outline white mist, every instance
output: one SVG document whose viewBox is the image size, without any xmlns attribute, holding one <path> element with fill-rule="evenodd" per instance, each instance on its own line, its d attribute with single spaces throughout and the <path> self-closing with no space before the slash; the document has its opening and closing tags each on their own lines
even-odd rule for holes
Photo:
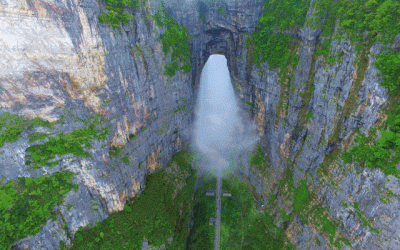
<svg viewBox="0 0 400 250">
<path fill-rule="evenodd" d="M 239 109 L 230 77 L 225 56 L 221 55 L 211 55 L 205 65 L 201 74 L 199 90 L 195 111 L 194 134 L 193 141 L 201 160 L 200 173 L 209 173 L 215 176 L 222 176 L 223 171 L 229 173 L 238 168 L 240 156 L 243 163 L 242 157 L 252 150 L 257 140 L 255 126 L 249 122 L 244 120 Z"/>
</svg>

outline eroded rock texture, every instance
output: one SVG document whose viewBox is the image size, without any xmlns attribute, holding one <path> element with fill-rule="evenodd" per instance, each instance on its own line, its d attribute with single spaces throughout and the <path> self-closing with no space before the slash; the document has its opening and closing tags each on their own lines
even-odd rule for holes
<svg viewBox="0 0 400 250">
<path fill-rule="evenodd" d="M 60 163 L 52 168 L 46 167 L 32 171 L 24 164 L 25 151 L 30 145 L 27 131 L 14 143 L 6 143 L 0 150 L 0 171 L 6 182 L 21 177 L 37 177 L 46 172 L 53 173 L 62 169 L 78 173 L 72 182 L 80 185 L 78 192 L 69 191 L 63 205 L 59 206 L 60 216 L 57 221 L 49 220 L 37 235 L 28 237 L 15 243 L 16 249 L 58 249 L 60 239 L 68 243 L 79 227 L 103 220 L 111 213 L 122 210 L 126 200 L 143 192 L 146 175 L 164 167 L 174 153 L 188 145 L 194 105 L 202 68 L 211 54 L 222 54 L 226 56 L 236 94 L 241 101 L 252 103 L 257 109 L 242 105 L 251 115 L 258 128 L 260 141 L 266 150 L 271 170 L 267 175 L 254 168 L 244 172 L 266 203 L 271 192 L 284 203 L 280 190 L 274 189 L 286 167 L 292 171 L 295 181 L 307 178 L 309 188 L 316 192 L 325 205 L 330 217 L 340 222 L 344 233 L 355 249 L 399 249 L 399 199 L 387 204 L 382 203 L 378 195 L 379 187 L 387 187 L 395 194 L 400 195 L 398 180 L 379 171 L 351 166 L 344 167 L 343 162 L 328 167 L 336 185 L 318 177 L 317 168 L 331 152 L 349 147 L 356 127 L 365 134 L 381 115 L 380 109 L 388 99 L 387 90 L 381 86 L 374 63 L 376 54 L 381 53 L 382 45 L 375 43 L 367 53 L 368 66 L 363 74 L 361 86 L 355 95 L 357 104 L 349 117 L 345 119 L 340 115 L 347 102 L 359 72 L 354 62 L 356 58 L 355 48 L 345 39 L 333 42 L 330 56 L 339 51 L 345 53 L 342 61 L 327 65 L 321 58 L 315 58 L 315 44 L 321 40 L 321 30 L 306 27 L 285 32 L 298 40 L 299 63 L 292 70 L 294 91 L 289 91 L 287 115 L 277 112 L 282 90 L 277 71 L 263 62 L 260 71 L 250 63 L 249 54 L 245 44 L 263 10 L 261 1 L 226 1 L 226 16 L 218 13 L 219 6 L 202 3 L 206 8 L 204 19 L 200 17 L 199 6 L 195 1 L 166 1 L 167 9 L 191 34 L 192 72 L 183 76 L 179 71 L 170 80 L 164 74 L 164 65 L 170 61 L 170 55 L 164 58 L 159 39 L 164 30 L 144 16 L 156 13 L 160 4 L 159 0 L 150 0 L 147 8 L 134 8 L 128 10 L 135 18 L 119 32 L 97 21 L 105 2 L 92 0 L 48 0 L 44 1 L 18 0 L 0 1 L 0 68 L 0 110 L 30 118 L 39 117 L 52 122 L 65 117 L 65 124 L 51 131 L 38 126 L 33 132 L 56 133 L 68 133 L 82 127 L 73 117 L 86 119 L 96 113 L 102 114 L 110 127 L 108 136 L 104 141 L 94 140 L 89 159 L 67 155 L 59 157 Z M 317 229 L 303 225 L 296 219 L 284 227 L 288 236 L 298 249 L 326 249 L 327 239 Z M 381 233 L 377 234 L 361 224 L 356 211 L 351 207 L 345 208 L 342 201 L 358 203 L 360 209 Z M 123 163 L 120 158 L 110 158 L 108 153 L 111 146 L 123 147 L 121 154 L 130 158 L 129 164 Z M 299 116 L 304 105 L 310 109 L 314 117 L 304 126 L 299 125 Z M 312 82 L 315 87 L 314 93 L 306 104 L 300 93 L 307 91 L 305 82 Z M 325 143 L 339 126 L 339 134 L 335 143 Z M 317 237 L 321 243 L 319 247 L 311 239 Z M 175 112 L 178 106 L 187 106 L 183 111 Z M 66 204 L 73 204 L 72 210 L 67 211 Z M 311 7 L 306 18 L 314 15 Z M 400 34 L 393 47 L 399 46 Z M 61 226 L 65 220 L 67 227 L 64 231 Z M 285 158 L 289 158 L 294 163 L 289 165 Z M 278 220 L 278 226 L 285 224 L 283 220 Z M 93 203 L 100 204 L 95 209 Z"/>
</svg>

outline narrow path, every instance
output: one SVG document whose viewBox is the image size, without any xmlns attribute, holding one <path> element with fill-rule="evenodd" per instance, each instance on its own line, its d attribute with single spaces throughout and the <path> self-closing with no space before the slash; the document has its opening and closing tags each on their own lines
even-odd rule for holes
<svg viewBox="0 0 400 250">
<path fill-rule="evenodd" d="M 221 204 L 222 184 L 222 177 L 220 174 L 217 178 L 216 197 L 216 211 L 215 230 L 215 235 L 214 246 L 214 250 L 219 250 L 220 248 L 220 238 L 221 218 Z"/>
</svg>

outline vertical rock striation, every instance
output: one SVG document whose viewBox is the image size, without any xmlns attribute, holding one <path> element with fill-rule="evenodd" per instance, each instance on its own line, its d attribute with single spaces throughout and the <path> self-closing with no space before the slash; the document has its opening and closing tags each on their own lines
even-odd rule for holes
<svg viewBox="0 0 400 250">
<path fill-rule="evenodd" d="M 166 1 L 167 10 L 186 28 L 191 36 L 192 72 L 183 76 L 179 71 L 172 79 L 164 76 L 164 65 L 171 61 L 171 55 L 164 57 L 159 40 L 166 28 L 158 27 L 145 15 L 156 13 L 162 1 L 150 0 L 146 6 L 129 9 L 134 18 L 119 31 L 99 22 L 98 17 L 105 9 L 104 2 L 91 0 L 11 1 L 7 0 L 0 3 L 0 68 L 0 115 L 8 112 L 32 119 L 38 117 L 56 124 L 54 129 L 36 125 L 32 131 L 23 131 L 15 142 L 6 142 L 0 149 L 0 170 L 4 184 L 19 177 L 35 178 L 44 174 L 67 170 L 77 173 L 72 183 L 80 185 L 78 191 L 68 193 L 63 204 L 55 208 L 59 213 L 55 220 L 49 219 L 38 234 L 20 240 L 13 245 L 17 249 L 58 249 L 61 239 L 67 244 L 79 227 L 102 221 L 111 213 L 122 210 L 125 202 L 143 191 L 146 175 L 163 168 L 174 153 L 188 145 L 194 104 L 199 85 L 201 71 L 210 54 L 222 54 L 226 56 L 236 94 L 257 125 L 261 144 L 265 147 L 270 169 L 268 175 L 253 167 L 246 173 L 265 204 L 271 193 L 280 205 L 284 202 L 284 196 L 277 186 L 285 171 L 292 172 L 295 183 L 306 178 L 308 187 L 322 203 L 329 216 L 355 249 L 399 249 L 399 199 L 393 199 L 392 203 L 383 203 L 379 197 L 379 188 L 389 188 L 396 196 L 400 194 L 398 180 L 392 176 L 386 176 L 379 170 L 365 169 L 355 165 L 345 166 L 340 159 L 331 165 L 330 155 L 346 150 L 352 145 L 356 127 L 365 134 L 383 114 L 381 109 L 388 101 L 387 90 L 380 85 L 377 69 L 374 65 L 375 55 L 382 53 L 383 45 L 376 43 L 362 55 L 367 67 L 357 69 L 355 48 L 347 39 L 333 40 L 329 58 L 338 52 L 343 52 L 343 61 L 330 63 L 315 55 L 315 45 L 323 42 L 320 29 L 312 29 L 307 26 L 284 31 L 298 41 L 299 62 L 293 70 L 293 91 L 288 91 L 287 114 L 278 108 L 284 89 L 279 80 L 278 70 L 270 68 L 268 63 L 261 63 L 261 71 L 250 62 L 252 51 L 246 47 L 246 41 L 255 29 L 263 8 L 261 1 L 218 0 L 215 4 L 191 1 Z M 87 119 L 96 113 L 105 117 L 109 132 L 105 140 L 94 140 L 91 148 L 86 150 L 91 157 L 80 157 L 72 155 L 56 156 L 59 163 L 51 168 L 45 167 L 31 171 L 25 163 L 26 151 L 33 143 L 28 140 L 34 132 L 57 134 L 66 133 L 85 127 L 79 119 Z M 289 223 L 278 217 L 277 224 L 285 228 L 289 239 L 298 249 L 326 249 L 329 241 L 319 229 L 304 225 L 296 218 Z M 381 234 L 360 222 L 366 217 Z M 400 50 L 400 33 L 391 47 Z M 322 164 L 328 171 L 323 179 L 319 173 Z M 304 83 L 312 84 L 315 89 L 311 94 Z M 312 238 L 318 238 L 322 245 L 312 245 Z M 306 120 L 304 110 L 312 113 L 313 118 Z M 357 209 L 343 204 L 360 203 Z M 316 12 L 310 7 L 307 20 Z M 129 157 L 129 164 L 121 160 L 122 156 Z M 109 152 L 115 152 L 117 157 L 110 157 Z M 356 103 L 349 108 L 350 100 Z M 72 209 L 67 209 L 68 204 L 73 205 Z M 218 11 L 223 6 L 224 14 Z M 95 202 L 99 208 L 92 208 Z"/>
</svg>

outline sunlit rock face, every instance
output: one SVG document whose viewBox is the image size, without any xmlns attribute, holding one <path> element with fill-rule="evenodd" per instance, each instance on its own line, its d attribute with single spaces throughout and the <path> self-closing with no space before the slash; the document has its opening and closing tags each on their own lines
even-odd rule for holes
<svg viewBox="0 0 400 250">
<path fill-rule="evenodd" d="M 302 171 L 308 173 L 308 185 L 312 189 L 322 183 L 317 174 L 317 168 L 327 155 L 335 149 L 343 150 L 343 143 L 356 128 L 365 133 L 375 122 L 388 98 L 386 89 L 380 86 L 379 72 L 374 65 L 374 55 L 381 53 L 382 45 L 376 42 L 368 53 L 368 65 L 358 96 L 356 110 L 348 119 L 338 120 L 356 77 L 355 48 L 348 40 L 333 41 L 330 56 L 342 50 L 345 55 L 342 61 L 328 65 L 320 58 L 314 58 L 316 42 L 321 42 L 321 31 L 308 28 L 285 31 L 299 40 L 299 62 L 294 71 L 293 90 L 288 95 L 288 112 L 274 128 L 277 117 L 277 107 L 283 88 L 278 80 L 278 72 L 266 63 L 261 64 L 261 75 L 249 61 L 249 53 L 244 45 L 249 33 L 254 30 L 262 10 L 262 0 L 229 0 L 221 3 L 226 9 L 226 16 L 218 13 L 219 4 L 201 3 L 206 10 L 202 20 L 197 1 L 166 0 L 167 9 L 191 34 L 192 72 L 183 76 L 180 72 L 169 80 L 164 76 L 163 66 L 170 61 L 170 55 L 164 59 L 159 40 L 165 28 L 156 27 L 154 21 L 145 18 L 145 14 L 156 14 L 160 0 L 149 0 L 148 8 L 134 8 L 127 11 L 135 18 L 119 32 L 99 22 L 100 8 L 105 10 L 104 1 L 87 0 L 83 1 L 74 0 L 60 1 L 2 0 L 0 4 L 0 111 L 53 121 L 66 117 L 65 124 L 54 131 L 39 127 L 33 132 L 68 133 L 82 127 L 82 123 L 74 121 L 74 117 L 85 119 L 97 112 L 108 120 L 109 135 L 105 141 L 96 141 L 90 150 L 91 158 L 59 157 L 61 163 L 54 167 L 30 171 L 24 163 L 25 151 L 30 145 L 27 131 L 14 143 L 6 143 L 0 150 L 0 175 L 7 181 L 22 177 L 36 177 L 65 169 L 79 174 L 72 181 L 81 185 L 77 193 L 71 191 L 58 209 L 62 212 L 57 221 L 48 221 L 37 235 L 30 236 L 15 243 L 16 249 L 59 249 L 59 241 L 64 240 L 67 244 L 79 227 L 103 220 L 111 213 L 122 210 L 126 200 L 142 192 L 147 174 L 163 168 L 175 152 L 184 148 L 190 141 L 190 130 L 195 120 L 195 104 L 201 91 L 200 80 L 203 68 L 211 55 L 218 54 L 225 56 L 240 115 L 250 114 L 256 126 L 257 135 L 265 150 L 272 170 L 266 174 L 254 168 L 244 171 L 258 194 L 262 195 L 265 204 L 271 192 L 281 204 L 285 203 L 281 190 L 274 189 L 285 169 L 293 170 L 294 180 L 306 178 Z M 397 198 L 391 204 L 383 204 L 377 195 L 377 186 L 387 187 L 399 195 L 399 184 L 396 179 L 384 176 L 380 170 L 363 169 L 360 175 L 353 166 L 352 171 L 342 172 L 340 164 L 331 168 L 331 173 L 336 173 L 332 181 L 338 183 L 338 188 L 334 188 L 328 183 L 318 191 L 318 199 L 323 201 L 330 216 L 337 219 L 355 249 L 400 249 L 399 241 L 391 235 L 400 235 L 399 203 Z M 315 228 L 304 227 L 298 220 L 285 226 L 292 242 L 299 249 L 308 249 L 310 240 L 317 235 L 322 244 L 314 249 L 327 249 L 328 240 Z M 354 211 L 341 205 L 349 192 L 369 219 L 376 221 L 375 227 L 382 231 L 379 235 L 360 224 L 360 219 Z M 130 165 L 124 165 L 120 159 L 109 159 L 110 145 L 125 146 L 120 155 L 130 156 Z M 315 91 L 308 104 L 302 102 L 301 93 L 305 91 L 304 82 L 309 79 L 312 74 Z M 300 109 L 307 104 L 315 117 L 304 127 L 298 125 Z M 338 143 L 332 144 L 319 143 L 329 137 L 340 124 Z M 98 203 L 100 212 L 94 213 L 92 202 Z M 391 48 L 399 48 L 400 34 Z M 176 107 L 185 105 L 185 110 L 175 113 Z M 308 21 L 315 11 L 310 8 L 307 17 Z M 290 166 L 285 158 L 289 158 L 296 166 Z M 59 228 L 66 221 L 67 229 Z M 130 140 L 130 134 L 135 134 L 135 140 Z M 339 98 L 334 97 L 338 90 L 341 94 Z M 67 204 L 74 206 L 67 212 Z M 251 103 L 256 109 L 243 103 Z M 285 223 L 280 219 L 278 227 Z"/>
<path fill-rule="evenodd" d="M 88 0 L 58 0 L 42 1 L 20 0 L 0 1 L 0 108 L 0 113 L 7 112 L 31 118 L 39 117 L 52 122 L 64 118 L 64 126 L 58 126 L 54 131 L 40 126 L 29 132 L 23 132 L 15 143 L 6 143 L 0 150 L 0 179 L 4 176 L 2 183 L 22 177 L 35 178 L 44 174 L 67 170 L 77 173 L 72 182 L 80 185 L 79 191 L 67 193 L 64 204 L 56 208 L 61 213 L 55 221 L 49 220 L 39 233 L 18 241 L 13 245 L 18 249 L 60 249 L 60 239 L 68 244 L 80 226 L 84 227 L 105 220 L 110 213 L 121 211 L 127 200 L 143 192 L 147 174 L 160 170 L 169 162 L 173 154 L 186 147 L 189 137 L 188 129 L 193 115 L 191 107 L 193 98 L 190 74 L 182 75 L 179 71 L 169 82 L 164 74 L 164 66 L 170 59 L 170 54 L 165 58 L 159 42 L 159 36 L 163 29 L 155 26 L 155 22 L 145 18 L 146 13 L 155 14 L 148 8 L 132 8 L 127 11 L 135 17 L 120 32 L 98 22 L 101 10 L 105 11 L 104 1 Z M 66 155 L 58 157 L 61 163 L 51 168 L 46 167 L 32 171 L 25 164 L 25 151 L 31 144 L 27 135 L 35 132 L 59 134 L 63 132 L 67 134 L 84 126 L 83 122 L 75 121 L 76 117 L 86 119 L 96 113 L 101 114 L 107 121 L 109 133 L 105 141 L 95 141 L 89 151 L 91 157 L 85 158 Z M 109 151 L 112 146 L 123 147 L 118 158 L 110 158 Z M 129 156 L 129 163 L 125 164 L 120 158 Z M 186 106 L 183 110 L 176 112 L 178 106 Z M 98 203 L 99 207 L 93 208 L 92 203 Z M 66 229 L 58 226 L 67 223 Z M 69 204 L 74 207 L 67 210 Z M 150 7 L 154 1 L 149 1 Z"/>
</svg>

